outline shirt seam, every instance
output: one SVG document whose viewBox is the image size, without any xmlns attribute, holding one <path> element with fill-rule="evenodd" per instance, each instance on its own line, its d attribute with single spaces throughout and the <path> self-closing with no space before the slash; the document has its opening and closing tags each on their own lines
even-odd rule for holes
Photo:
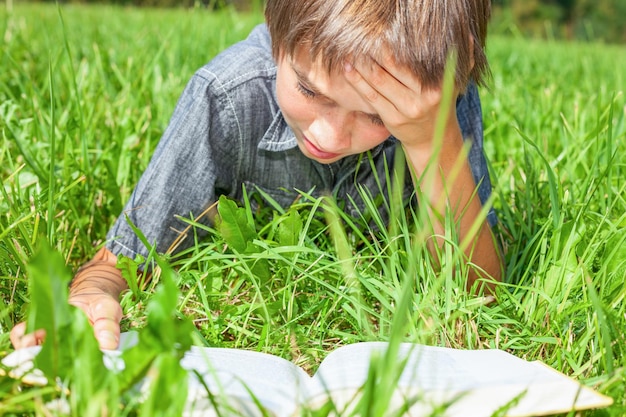
<svg viewBox="0 0 626 417">
<path fill-rule="evenodd" d="M 230 89 L 227 89 L 225 85 L 214 72 L 210 71 L 207 69 L 203 69 L 204 72 L 212 77 L 215 83 L 215 89 L 221 93 L 216 98 L 223 96 L 222 99 L 226 100 L 228 104 L 228 108 L 234 119 L 237 128 L 238 138 L 238 150 L 236 171 L 238 176 L 241 176 L 242 156 L 242 150 L 244 141 L 243 132 L 239 118 L 237 114 L 235 105 L 229 93 Z M 212 81 L 199 74 L 197 74 L 208 82 Z"/>
</svg>

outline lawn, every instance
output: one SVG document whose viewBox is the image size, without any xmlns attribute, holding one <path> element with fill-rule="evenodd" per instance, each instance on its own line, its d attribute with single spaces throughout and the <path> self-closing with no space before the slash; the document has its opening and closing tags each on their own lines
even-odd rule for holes
<svg viewBox="0 0 626 417">
<path fill-rule="evenodd" d="M 193 324 L 195 340 L 214 346 L 236 347 L 274 353 L 313 371 L 327 351 L 339 345 L 364 340 L 387 340 L 394 336 L 408 341 L 459 348 L 501 348 L 527 360 L 538 359 L 614 398 L 614 405 L 593 415 L 626 415 L 626 200 L 626 98 L 626 48 L 614 45 L 548 42 L 495 33 L 487 43 L 493 77 L 482 93 L 485 127 L 485 149 L 491 165 L 495 205 L 500 221 L 497 231 L 506 254 L 506 275 L 491 304 L 464 291 L 464 271 L 454 239 L 441 250 L 441 269 L 434 269 L 418 232 L 422 213 L 396 213 L 390 227 L 369 228 L 367 222 L 324 209 L 326 201 L 305 198 L 286 212 L 270 205 L 253 217 L 250 210 L 223 205 L 246 223 L 227 222 L 182 256 L 162 259 L 165 280 L 175 280 L 181 297 L 168 297 L 159 292 L 159 279 L 123 295 L 123 329 L 151 327 L 173 338 L 188 327 L 148 321 L 158 308 L 146 308 L 150 303 L 175 310 Z M 36 291 L 28 286 L 29 276 L 51 274 L 63 282 L 64 266 L 73 271 L 94 253 L 132 190 L 168 122 L 176 100 L 193 71 L 225 47 L 244 37 L 261 19 L 261 14 L 212 13 L 202 10 L 153 10 L 22 4 L 0 11 L 0 169 L 3 186 L 0 200 L 0 354 L 11 351 L 8 333 L 14 324 L 25 319 Z M 75 395 L 69 395 L 75 416 L 98 415 L 105 405 L 111 415 L 153 414 L 128 400 L 126 409 L 116 408 L 118 398 L 110 398 L 111 385 L 93 386 L 73 373 Z M 22 389 L 4 376 L 0 381 L 0 414 L 31 415 L 44 413 L 42 403 L 67 394 L 52 387 Z M 245 228 L 250 249 L 239 255 L 223 230 L 229 227 Z M 89 330 L 75 326 L 58 337 L 77 344 Z M 329 234 L 325 212 L 339 217 L 344 228 Z M 70 315 L 56 299 L 41 311 Z M 397 312 L 407 288 L 412 289 L 407 310 Z M 37 252 L 46 240 L 54 251 Z M 399 327 L 397 315 L 407 318 Z"/>
</svg>

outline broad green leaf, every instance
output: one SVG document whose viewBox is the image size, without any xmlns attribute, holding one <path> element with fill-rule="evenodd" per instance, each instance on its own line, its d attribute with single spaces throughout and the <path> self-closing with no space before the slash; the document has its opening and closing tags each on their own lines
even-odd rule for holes
<svg viewBox="0 0 626 417">
<path fill-rule="evenodd" d="M 187 350 L 191 345 L 191 334 L 193 327 L 190 321 L 186 319 L 177 319 L 178 313 L 177 309 L 180 295 L 180 291 L 176 284 L 175 279 L 176 274 L 168 264 L 159 258 L 156 259 L 161 270 L 161 279 L 160 284 L 146 310 L 147 318 L 147 326 L 143 333 L 148 332 L 158 337 L 164 351 Z"/>
<path fill-rule="evenodd" d="M 218 209 L 219 217 L 216 225 L 223 238 L 229 246 L 239 255 L 260 253 L 261 249 L 253 242 L 258 236 L 254 227 L 250 222 L 244 208 L 238 207 L 236 203 L 222 195 L 219 200 Z M 270 279 L 270 271 L 268 262 L 264 259 L 250 259 L 245 261 L 252 273 L 263 281 Z"/>
<path fill-rule="evenodd" d="M 70 387 L 72 394 L 76 398 L 92 398 L 95 394 L 103 391 L 115 374 L 104 365 L 103 354 L 94 335 L 92 327 L 84 313 L 78 309 L 71 306 L 73 317 L 69 335 L 64 335 L 67 339 L 67 354 L 71 356 L 71 383 Z M 91 405 L 85 401 L 78 401 L 76 415 L 87 415 L 86 409 Z M 119 397 L 109 392 L 108 398 L 111 406 L 116 405 Z M 66 345 L 62 342 L 61 347 Z"/>
<path fill-rule="evenodd" d="M 29 309 L 28 324 L 28 331 L 32 332 L 36 329 L 44 329 L 46 333 L 46 339 L 41 351 L 36 359 L 35 364 L 46 376 L 49 380 L 53 380 L 58 376 L 64 376 L 71 367 L 73 359 L 72 354 L 67 348 L 70 344 L 72 322 L 75 318 L 68 303 L 68 285 L 72 276 L 66 268 L 63 258 L 50 247 L 48 243 L 44 240 L 36 253 L 31 259 L 27 266 L 31 301 Z"/>
<path fill-rule="evenodd" d="M 82 394 L 89 395 L 101 388 L 101 382 L 108 374 L 102 359 L 103 355 L 93 334 L 93 330 L 84 312 L 68 304 L 68 286 L 71 275 L 65 266 L 62 256 L 54 250 L 44 241 L 37 253 L 33 256 L 28 265 L 29 282 L 31 299 L 28 321 L 29 332 L 35 329 L 46 329 L 46 338 L 41 351 L 35 359 L 35 366 L 42 371 L 50 382 L 58 378 L 71 381 L 82 380 L 82 383 L 74 384 Z"/>
<path fill-rule="evenodd" d="M 258 237 L 253 225 L 249 223 L 244 209 L 237 206 L 235 202 L 221 195 L 218 205 L 219 219 L 217 223 L 217 227 L 227 244 L 234 250 L 240 253 L 246 252 L 249 243 Z"/>
<path fill-rule="evenodd" d="M 261 282 L 268 281 L 271 275 L 269 264 L 267 259 L 261 258 L 255 259 L 246 259 L 245 261 L 249 266 L 252 272 L 256 277 L 260 278 Z M 248 242 L 246 249 L 244 252 L 246 254 L 254 254 L 260 252 L 259 248 L 252 242 Z"/>
<path fill-rule="evenodd" d="M 123 256 L 119 256 L 117 262 L 117 267 L 120 271 L 135 299 L 139 298 L 138 271 L 138 267 L 137 262 L 127 257 Z"/>
<path fill-rule="evenodd" d="M 290 210 L 288 214 L 284 216 L 278 226 L 278 243 L 282 246 L 294 246 L 298 244 L 303 225 L 300 215 L 297 210 Z"/>
</svg>

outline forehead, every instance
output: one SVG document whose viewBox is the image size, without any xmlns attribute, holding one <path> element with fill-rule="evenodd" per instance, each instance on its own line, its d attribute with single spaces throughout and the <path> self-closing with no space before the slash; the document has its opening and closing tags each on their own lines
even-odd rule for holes
<svg viewBox="0 0 626 417">
<path fill-rule="evenodd" d="M 342 72 L 337 68 L 330 68 L 325 65 L 320 58 L 315 58 L 311 55 L 310 50 L 307 45 L 303 45 L 296 48 L 292 54 L 286 57 L 286 60 L 292 68 L 300 75 L 309 74 L 317 76 L 315 77 L 335 78 L 340 77 Z"/>
<path fill-rule="evenodd" d="M 306 47 L 299 47 L 294 55 L 289 57 L 285 57 L 281 60 L 283 65 L 288 65 L 288 71 L 292 71 L 298 82 L 304 83 L 306 88 L 312 90 L 318 95 L 317 99 L 325 104 L 351 111 L 357 111 L 371 116 L 376 117 L 377 113 L 370 103 L 365 101 L 351 84 L 347 80 L 343 74 L 343 71 L 338 69 L 330 69 L 323 64 L 320 59 L 314 60 Z"/>
<path fill-rule="evenodd" d="M 309 67 L 320 73 L 325 73 L 329 76 L 343 75 L 344 63 L 371 65 L 376 62 L 380 62 L 393 54 L 391 49 L 381 45 L 377 51 L 353 51 L 346 47 L 342 53 L 338 52 L 339 47 L 326 50 L 316 49 L 310 41 L 297 45 L 292 51 L 281 50 L 281 55 L 287 55 L 288 59 L 294 63 L 299 67 Z"/>
<path fill-rule="evenodd" d="M 346 55 L 337 65 L 329 66 L 327 62 L 320 56 L 313 56 L 310 49 L 307 44 L 297 47 L 293 54 L 288 56 L 286 60 L 294 71 L 299 75 L 305 76 L 311 80 L 316 79 L 321 81 L 323 80 L 329 83 L 336 83 L 343 82 L 347 83 L 344 73 L 344 66 L 346 63 L 355 64 L 372 65 L 377 62 L 374 58 L 367 56 L 363 56 L 356 58 L 352 56 Z"/>
</svg>

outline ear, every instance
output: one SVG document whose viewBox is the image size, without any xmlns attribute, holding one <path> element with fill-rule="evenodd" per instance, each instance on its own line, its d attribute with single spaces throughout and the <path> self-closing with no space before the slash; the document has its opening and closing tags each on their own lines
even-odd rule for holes
<svg viewBox="0 0 626 417">
<path fill-rule="evenodd" d="M 475 63 L 475 59 L 474 50 L 475 40 L 474 36 L 470 33 L 469 39 L 469 43 L 470 61 L 470 66 L 469 71 L 473 70 Z"/>
</svg>

